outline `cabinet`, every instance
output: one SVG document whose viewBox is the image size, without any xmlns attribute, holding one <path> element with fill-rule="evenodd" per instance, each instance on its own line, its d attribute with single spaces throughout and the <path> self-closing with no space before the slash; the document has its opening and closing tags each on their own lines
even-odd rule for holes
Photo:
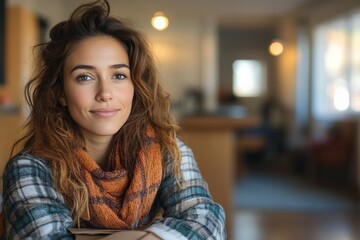
<svg viewBox="0 0 360 240">
<path fill-rule="evenodd" d="M 11 104 L 19 107 L 19 111 L 0 111 L 0 174 L 2 175 L 5 165 L 8 160 L 11 150 L 13 144 L 19 136 L 20 127 L 26 118 L 26 113 L 24 109 L 24 96 L 23 91 L 25 83 L 30 77 L 32 72 L 32 62 L 33 46 L 37 44 L 39 40 L 39 30 L 37 16 L 29 10 L 23 7 L 17 6 L 9 6 L 6 8 L 5 43 L 5 84 L 0 87 L 0 94 L 6 96 L 11 99 Z M 2 184 L 0 184 L 0 189 L 2 192 Z"/>
</svg>

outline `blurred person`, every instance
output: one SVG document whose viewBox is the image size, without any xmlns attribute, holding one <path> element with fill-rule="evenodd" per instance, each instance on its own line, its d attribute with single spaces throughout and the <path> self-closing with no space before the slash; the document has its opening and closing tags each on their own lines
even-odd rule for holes
<svg viewBox="0 0 360 240">
<path fill-rule="evenodd" d="M 145 38 L 141 33 L 128 27 L 120 20 L 110 16 L 110 6 L 106 0 L 82 5 L 76 9 L 68 20 L 57 24 L 50 32 L 50 42 L 36 46 L 39 51 L 37 72 L 26 86 L 25 96 L 31 110 L 26 126 L 26 132 L 14 145 L 11 158 L 7 164 L 3 177 L 4 200 L 3 205 L 3 238 L 8 239 L 40 238 L 53 239 L 74 239 L 67 229 L 71 227 L 104 229 L 137 230 L 147 232 L 146 239 L 226 239 L 224 209 L 212 200 L 205 182 L 200 173 L 191 150 L 178 137 L 179 128 L 170 114 L 170 103 L 168 95 L 159 84 L 153 59 Z"/>
</svg>

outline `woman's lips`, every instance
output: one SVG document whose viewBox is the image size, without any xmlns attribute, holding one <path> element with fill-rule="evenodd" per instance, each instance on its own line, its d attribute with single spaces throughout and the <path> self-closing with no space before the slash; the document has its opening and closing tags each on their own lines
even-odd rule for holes
<svg viewBox="0 0 360 240">
<path fill-rule="evenodd" d="M 110 108 L 112 109 L 100 109 L 90 110 L 91 113 L 99 117 L 111 117 L 115 115 L 119 110 L 120 109 L 116 109 Z"/>
</svg>

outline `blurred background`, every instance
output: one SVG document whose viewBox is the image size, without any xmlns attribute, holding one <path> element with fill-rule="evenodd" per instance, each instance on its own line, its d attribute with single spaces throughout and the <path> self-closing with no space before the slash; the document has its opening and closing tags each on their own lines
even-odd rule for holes
<svg viewBox="0 0 360 240">
<path fill-rule="evenodd" d="M 228 239 L 262 240 L 305 239 L 334 239 L 345 240 L 360 239 L 359 194 L 360 174 L 358 142 L 359 138 L 360 88 L 360 2 L 356 0 L 189 0 L 173 1 L 153 0 L 110 0 L 112 14 L 123 19 L 130 25 L 146 34 L 153 48 L 162 84 L 170 94 L 172 102 L 172 110 L 182 129 L 182 138 L 193 150 L 202 174 L 207 181 L 213 198 L 226 209 Z M 0 0 L 0 172 L 2 173 L 14 142 L 28 113 L 23 98 L 23 86 L 32 74 L 32 47 L 37 43 L 47 41 L 49 30 L 58 22 L 66 19 L 79 4 L 88 1 L 72 0 Z M 168 28 L 158 30 L 152 24 L 154 16 L 167 17 Z"/>
</svg>

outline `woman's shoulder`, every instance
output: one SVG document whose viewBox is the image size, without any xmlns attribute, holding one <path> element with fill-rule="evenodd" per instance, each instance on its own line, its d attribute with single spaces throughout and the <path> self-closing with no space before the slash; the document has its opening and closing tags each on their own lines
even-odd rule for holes
<svg viewBox="0 0 360 240">
<path fill-rule="evenodd" d="M 29 150 L 25 150 L 18 153 L 10 159 L 8 164 L 26 164 L 30 163 L 41 166 L 43 167 L 48 168 L 48 164 L 47 163 L 43 158 L 32 155 Z"/>
<path fill-rule="evenodd" d="M 17 154 L 10 159 L 6 165 L 4 172 L 4 176 L 5 175 L 10 172 L 13 174 L 17 175 L 21 173 L 35 173 L 33 174 L 40 173 L 48 172 L 50 171 L 50 167 L 49 166 L 45 160 L 41 158 L 33 156 L 29 151 L 22 151 Z"/>
<path fill-rule="evenodd" d="M 180 139 L 181 138 L 176 138 L 176 141 L 179 149 L 182 155 L 187 153 L 188 154 L 192 154 L 192 150 L 191 149 L 184 140 Z"/>
<path fill-rule="evenodd" d="M 192 150 L 184 140 L 177 138 L 177 144 L 179 148 L 182 160 L 182 163 L 186 162 L 190 162 L 194 161 L 194 155 Z"/>
</svg>

